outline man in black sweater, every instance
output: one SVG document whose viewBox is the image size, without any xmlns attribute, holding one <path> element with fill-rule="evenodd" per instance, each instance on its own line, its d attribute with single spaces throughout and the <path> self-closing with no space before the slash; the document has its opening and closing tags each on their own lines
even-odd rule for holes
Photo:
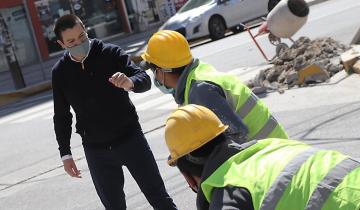
<svg viewBox="0 0 360 210">
<path fill-rule="evenodd" d="M 70 111 L 71 106 L 76 115 L 76 131 L 82 138 L 86 158 L 95 188 L 105 208 L 117 210 L 126 209 L 125 195 L 123 191 L 124 181 L 122 165 L 127 167 L 147 199 L 154 209 L 162 209 L 166 210 L 177 209 L 165 188 L 153 155 L 140 126 L 135 108 L 128 95 L 128 91 L 144 92 L 150 89 L 151 83 L 149 76 L 143 71 L 133 64 L 128 55 L 118 46 L 106 44 L 99 40 L 95 39 L 90 40 L 87 36 L 84 25 L 78 17 L 73 15 L 65 15 L 58 19 L 54 29 L 58 42 L 67 51 L 64 55 L 53 67 L 52 77 L 54 104 L 54 127 L 62 161 L 66 172 L 73 177 L 82 178 L 71 155 L 70 140 L 72 129 L 72 115 Z"/>
</svg>

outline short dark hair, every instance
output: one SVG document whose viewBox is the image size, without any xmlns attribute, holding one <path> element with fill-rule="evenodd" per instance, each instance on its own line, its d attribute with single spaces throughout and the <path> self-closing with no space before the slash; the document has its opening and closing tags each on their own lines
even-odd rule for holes
<svg viewBox="0 0 360 210">
<path fill-rule="evenodd" d="M 205 164 L 206 163 L 195 163 L 194 161 L 190 161 L 186 156 L 184 156 L 178 159 L 176 164 L 180 171 L 190 175 L 201 177 Z M 225 141 L 227 135 L 223 133 L 213 139 L 198 149 L 190 153 L 191 156 L 197 158 L 208 159 L 208 158 L 217 145 Z"/>
<path fill-rule="evenodd" d="M 83 23 L 80 19 L 80 18 L 75 15 L 71 14 L 70 14 L 60 17 L 56 22 L 54 28 L 54 30 L 53 30 L 55 34 L 57 39 L 62 41 L 62 38 L 61 33 L 66 30 L 69 29 L 73 28 L 76 24 L 80 24 L 85 30 L 85 27 Z"/>
</svg>

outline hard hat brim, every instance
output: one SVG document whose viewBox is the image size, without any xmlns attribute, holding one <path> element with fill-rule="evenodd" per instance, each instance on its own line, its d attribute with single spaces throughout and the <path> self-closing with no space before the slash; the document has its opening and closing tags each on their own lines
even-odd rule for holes
<svg viewBox="0 0 360 210">
<path fill-rule="evenodd" d="M 148 61 L 144 60 L 140 62 L 139 66 L 141 69 L 147 71 L 145 70 L 151 69 L 151 65 Z"/>
</svg>

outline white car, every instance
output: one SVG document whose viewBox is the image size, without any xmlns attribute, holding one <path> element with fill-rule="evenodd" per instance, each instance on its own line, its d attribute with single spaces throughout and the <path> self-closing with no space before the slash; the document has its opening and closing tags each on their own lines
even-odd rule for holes
<svg viewBox="0 0 360 210">
<path fill-rule="evenodd" d="M 189 0 L 176 14 L 163 24 L 163 26 L 159 29 L 173 30 L 177 31 L 185 36 L 187 40 L 191 40 L 202 37 L 207 36 L 214 40 L 224 37 L 226 30 L 229 29 L 235 32 L 241 31 L 243 27 L 239 27 L 239 23 L 245 23 L 266 15 L 280 0 Z"/>
</svg>

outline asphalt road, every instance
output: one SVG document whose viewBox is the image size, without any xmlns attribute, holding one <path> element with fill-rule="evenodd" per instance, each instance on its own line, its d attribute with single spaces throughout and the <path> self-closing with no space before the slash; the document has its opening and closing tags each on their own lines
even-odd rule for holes
<svg viewBox="0 0 360 210">
<path fill-rule="evenodd" d="M 314 5 L 310 8 L 310 12 L 308 21 L 300 31 L 296 33 L 293 39 L 295 40 L 302 36 L 306 36 L 312 39 L 316 38 L 329 36 L 345 44 L 350 43 L 354 35 L 360 27 L 360 16 L 359 12 L 360 6 L 360 1 L 346 0 L 331 0 L 329 1 Z M 261 54 L 251 39 L 248 33 L 240 33 L 242 34 L 233 35 L 221 40 L 206 45 L 206 47 L 198 47 L 193 49 L 193 54 L 214 65 L 219 69 L 225 71 L 244 66 L 251 66 L 264 64 L 266 61 Z M 257 40 L 264 50 L 268 58 L 272 58 L 275 54 L 275 47 L 269 43 L 266 36 L 257 37 Z M 257 29 L 253 29 L 254 35 Z M 283 41 L 289 43 L 288 39 Z"/>
<path fill-rule="evenodd" d="M 45 93 L 0 109 L 0 203 L 1 209 L 9 210 L 30 209 L 64 210 L 75 209 L 103 209 L 95 192 L 85 160 L 79 136 L 73 134 L 72 145 L 73 155 L 83 175 L 83 179 L 74 179 L 67 176 L 62 169 L 52 125 L 52 100 L 51 93 Z M 337 83 L 314 87 L 289 90 L 285 94 L 271 93 L 263 98 L 288 131 L 292 138 L 300 139 L 323 148 L 336 149 L 350 155 L 359 157 L 360 142 L 360 94 L 358 90 L 360 78 L 353 76 Z M 195 209 L 195 195 L 189 189 L 177 170 L 166 165 L 166 160 L 168 152 L 164 144 L 163 136 L 164 130 L 162 126 L 166 117 L 176 106 L 170 96 L 164 96 L 155 88 L 143 94 L 131 94 L 132 99 L 137 108 L 144 131 L 155 156 L 168 190 L 180 209 Z M 360 25 L 360 2 L 351 0 L 332 0 L 312 7 L 308 23 L 296 36 L 306 35 L 312 38 L 323 36 L 330 36 L 342 42 L 348 43 Z M 192 49 L 195 56 L 215 65 L 219 69 L 241 75 L 245 70 L 239 67 L 265 64 L 264 61 L 246 33 L 242 33 L 214 42 L 210 42 Z M 125 190 L 127 197 L 128 209 L 150 209 L 149 205 L 129 173 L 125 170 Z M 273 48 L 264 38 L 259 39 L 269 55 L 273 52 Z"/>
</svg>

